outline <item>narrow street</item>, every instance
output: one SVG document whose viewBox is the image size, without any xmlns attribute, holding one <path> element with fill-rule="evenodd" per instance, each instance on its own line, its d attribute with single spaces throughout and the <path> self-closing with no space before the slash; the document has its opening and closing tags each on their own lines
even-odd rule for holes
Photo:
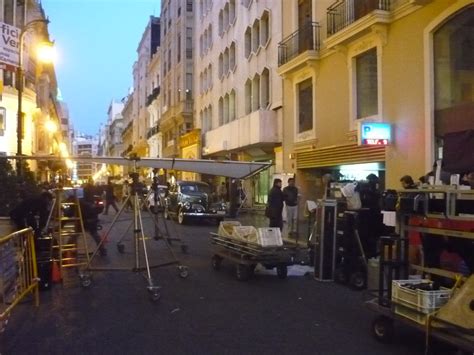
<svg viewBox="0 0 474 355">
<path fill-rule="evenodd" d="M 396 341 L 390 345 L 379 344 L 370 334 L 370 324 L 373 315 L 362 305 L 367 296 L 338 284 L 317 282 L 310 276 L 290 276 L 284 281 L 274 275 L 258 274 L 248 282 L 240 282 L 235 279 L 233 265 L 225 262 L 218 273 L 209 266 L 212 253 L 208 233 L 218 230 L 214 224 L 201 221 L 182 227 L 169 222 L 170 233 L 176 230 L 189 246 L 189 254 L 183 255 L 175 241 L 173 248 L 183 264 L 189 266 L 189 278 L 181 279 L 175 265 L 152 270 L 154 280 L 161 286 L 161 299 L 155 303 L 150 300 L 145 280 L 141 275 L 131 272 L 93 272 L 93 285 L 88 290 L 80 287 L 66 288 L 56 284 L 51 291 L 41 292 L 41 306 L 37 309 L 29 302 L 25 302 L 14 311 L 2 339 L 2 354 L 101 354 L 105 353 L 174 354 L 365 354 L 422 354 L 424 340 L 422 336 L 399 327 Z M 99 259 L 100 264 L 112 263 L 121 258 L 114 245 L 125 229 L 120 225 L 109 238 L 107 260 Z M 170 254 L 164 252 L 163 242 L 150 239 L 151 263 L 165 260 Z M 264 223 L 265 218 L 246 215 L 241 218 L 243 224 Z M 145 230 L 151 230 L 151 219 L 144 215 Z M 114 216 L 102 216 L 105 228 Z M 131 255 L 129 245 L 125 245 L 125 255 Z M 124 218 L 132 218 L 129 212 Z"/>
</svg>

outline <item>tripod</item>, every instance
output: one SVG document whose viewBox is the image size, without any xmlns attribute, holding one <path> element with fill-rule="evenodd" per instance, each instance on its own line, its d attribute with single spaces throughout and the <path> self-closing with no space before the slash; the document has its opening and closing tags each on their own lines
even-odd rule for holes
<svg viewBox="0 0 474 355">
<path fill-rule="evenodd" d="M 134 264 L 130 271 L 137 272 L 145 272 L 144 276 L 147 281 L 147 290 L 150 294 L 151 300 L 156 301 L 161 297 L 159 291 L 160 287 L 156 285 L 151 275 L 151 269 L 154 268 L 178 264 L 179 276 L 185 279 L 188 275 L 188 271 L 187 267 L 181 264 L 172 249 L 168 241 L 164 239 L 167 248 L 171 254 L 173 259 L 172 261 L 154 265 L 150 265 L 147 248 L 146 238 L 144 233 L 141 207 L 144 202 L 139 200 L 142 195 L 142 187 L 138 180 L 138 173 L 135 172 L 130 174 L 132 180 L 131 189 L 131 193 L 126 199 L 119 210 L 116 214 L 111 224 L 102 237 L 85 268 L 86 272 L 80 273 L 81 283 L 83 287 L 89 287 L 92 282 L 90 274 L 86 271 L 129 271 L 130 267 L 93 267 L 92 262 L 98 253 L 118 219 L 124 211 L 130 200 L 133 207 L 133 220 L 127 230 L 128 231 L 133 224 L 133 240 Z M 123 235 L 117 246 L 119 253 L 124 253 L 124 246 L 121 242 L 123 238 Z M 141 265 L 140 260 L 142 255 L 145 262 L 144 266 Z M 156 228 L 158 228 L 157 220 L 152 218 Z M 148 207 L 146 208 L 151 216 L 152 214 Z"/>
</svg>

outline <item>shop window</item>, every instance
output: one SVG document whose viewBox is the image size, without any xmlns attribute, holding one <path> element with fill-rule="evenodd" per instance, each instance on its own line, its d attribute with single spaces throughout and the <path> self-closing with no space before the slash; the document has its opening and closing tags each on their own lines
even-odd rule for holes
<svg viewBox="0 0 474 355">
<path fill-rule="evenodd" d="M 312 79 L 310 78 L 298 84 L 298 91 L 297 89 L 298 97 L 298 133 L 309 131 L 313 129 L 313 88 Z"/>
<path fill-rule="evenodd" d="M 378 100 L 377 57 L 377 52 L 376 47 L 359 55 L 355 59 L 356 73 L 356 96 L 357 114 L 356 118 L 359 119 L 377 115 L 378 111 Z"/>
</svg>

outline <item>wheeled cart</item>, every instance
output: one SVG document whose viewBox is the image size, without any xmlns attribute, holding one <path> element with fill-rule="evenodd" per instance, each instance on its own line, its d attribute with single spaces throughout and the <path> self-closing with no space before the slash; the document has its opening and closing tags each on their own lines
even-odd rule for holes
<svg viewBox="0 0 474 355">
<path fill-rule="evenodd" d="M 431 316 L 427 321 L 431 323 L 436 322 L 442 323 L 443 327 L 438 328 L 429 326 L 429 330 L 425 324 L 421 324 L 404 316 L 398 314 L 394 311 L 394 307 L 398 305 L 392 301 L 392 307 L 381 306 L 376 299 L 366 302 L 367 307 L 378 315 L 372 322 L 372 333 L 375 338 L 382 342 L 390 342 L 394 333 L 394 324 L 398 322 L 423 332 L 429 331 L 428 337 L 439 340 L 469 354 L 474 352 L 474 342 L 472 334 L 466 334 L 465 330 L 455 325 L 440 319 L 435 316 Z"/>
<path fill-rule="evenodd" d="M 257 244 L 251 243 L 228 237 L 221 236 L 215 233 L 211 233 L 211 242 L 213 246 L 212 266 L 215 271 L 220 269 L 222 261 L 226 259 L 236 264 L 236 278 L 240 281 L 247 281 L 253 275 L 256 265 L 260 264 L 268 269 L 276 268 L 278 277 L 284 280 L 287 276 L 287 267 L 295 263 L 296 251 L 296 247 L 284 245 L 277 247 L 263 247 Z"/>
</svg>

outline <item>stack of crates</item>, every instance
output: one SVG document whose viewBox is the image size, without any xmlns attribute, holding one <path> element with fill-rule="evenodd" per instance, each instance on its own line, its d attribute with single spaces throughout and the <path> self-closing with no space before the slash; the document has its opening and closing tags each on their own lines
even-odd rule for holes
<svg viewBox="0 0 474 355">
<path fill-rule="evenodd" d="M 430 290 L 412 289 L 406 286 L 409 285 L 414 285 L 422 283 L 431 284 L 433 282 L 429 280 L 424 279 L 420 280 L 392 280 L 392 300 L 394 304 L 394 309 L 395 313 L 402 316 L 410 319 L 420 324 L 426 324 L 427 315 L 435 312 L 448 302 L 453 290 L 441 287 L 440 290 Z"/>
</svg>

